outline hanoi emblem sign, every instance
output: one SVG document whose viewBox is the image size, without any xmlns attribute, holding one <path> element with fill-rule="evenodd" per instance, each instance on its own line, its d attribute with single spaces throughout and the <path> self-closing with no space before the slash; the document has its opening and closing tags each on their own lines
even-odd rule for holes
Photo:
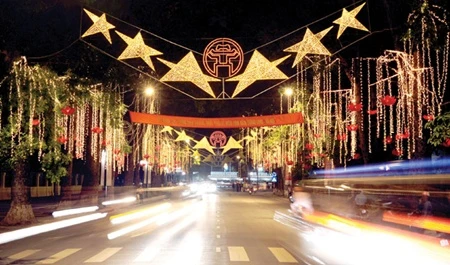
<svg viewBox="0 0 450 265">
<path fill-rule="evenodd" d="M 235 41 L 231 39 L 225 38 L 218 38 L 209 43 L 205 49 L 203 55 L 203 64 L 208 73 L 212 76 L 219 78 L 229 78 L 237 74 L 240 70 L 242 68 L 244 55 L 242 50 L 239 44 Z"/>
</svg>

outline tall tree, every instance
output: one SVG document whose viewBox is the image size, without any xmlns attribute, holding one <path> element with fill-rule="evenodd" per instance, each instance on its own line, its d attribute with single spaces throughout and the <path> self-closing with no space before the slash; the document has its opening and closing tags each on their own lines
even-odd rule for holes
<svg viewBox="0 0 450 265">
<path fill-rule="evenodd" d="M 57 183 L 61 177 L 65 175 L 70 156 L 62 152 L 61 143 L 57 141 L 58 129 L 55 123 L 59 103 L 67 97 L 67 87 L 63 79 L 59 78 L 54 72 L 39 66 L 30 67 L 23 57 L 14 63 L 8 79 L 2 85 L 9 93 L 2 94 L 0 99 L 2 116 L 8 118 L 1 121 L 0 153 L 10 170 L 14 172 L 11 199 L 11 208 L 2 222 L 7 225 L 11 225 L 36 222 L 34 216 L 29 199 L 30 195 L 29 179 L 30 173 L 30 161 L 37 158 L 51 183 Z"/>
</svg>

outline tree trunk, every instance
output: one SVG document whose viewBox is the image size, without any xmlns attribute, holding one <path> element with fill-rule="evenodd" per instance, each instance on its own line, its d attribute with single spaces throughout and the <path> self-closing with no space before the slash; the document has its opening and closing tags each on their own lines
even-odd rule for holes
<svg viewBox="0 0 450 265">
<path fill-rule="evenodd" d="M 37 221 L 34 214 L 29 198 L 30 198 L 30 188 L 27 184 L 28 170 L 28 164 L 26 160 L 21 160 L 16 163 L 15 168 L 15 173 L 12 185 L 11 192 L 11 206 L 6 216 L 1 223 L 4 225 L 11 225 L 9 226 L 18 225 L 36 223 Z"/>
<path fill-rule="evenodd" d="M 362 103 L 362 101 L 360 93 L 360 86 L 358 82 L 356 82 L 356 77 L 353 75 L 351 67 L 344 58 L 340 56 L 341 63 L 343 67 L 345 73 L 347 77 L 351 82 L 352 83 L 354 82 L 356 87 L 355 92 L 355 98 L 358 102 Z M 369 160 L 369 154 L 368 149 L 366 143 L 366 139 L 364 131 L 359 127 L 358 132 L 359 147 L 360 147 L 362 158 L 363 158 L 364 164 L 368 164 Z M 364 121 L 364 117 L 358 112 L 356 116 L 357 125 Z"/>
<path fill-rule="evenodd" d="M 94 159 L 94 157 L 99 157 L 100 153 L 92 153 L 91 145 L 93 144 L 92 139 L 92 131 L 87 135 L 86 144 L 87 148 L 86 149 L 87 154 L 86 159 L 84 179 L 80 196 L 80 202 L 84 205 L 96 205 L 98 202 L 98 194 L 100 179 L 100 163 L 98 159 Z M 90 129 L 92 126 L 92 119 L 90 119 L 88 124 Z M 89 106 L 89 112 L 92 112 L 92 108 Z"/>
<path fill-rule="evenodd" d="M 134 158 L 133 160 L 132 154 L 128 154 L 127 158 L 126 159 L 127 167 L 126 167 L 127 169 L 125 173 L 124 180 L 124 185 L 127 186 L 133 186 L 133 185 L 135 181 L 135 166 L 133 162 Z M 138 181 L 137 184 L 139 184 Z"/>
</svg>

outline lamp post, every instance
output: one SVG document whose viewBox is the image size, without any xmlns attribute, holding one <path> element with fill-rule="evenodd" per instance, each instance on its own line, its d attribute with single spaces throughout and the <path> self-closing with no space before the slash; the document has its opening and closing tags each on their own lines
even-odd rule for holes
<svg viewBox="0 0 450 265">
<path fill-rule="evenodd" d="M 107 195 L 107 179 L 106 168 L 106 164 L 107 154 L 105 149 L 103 149 L 101 153 L 101 179 L 103 179 L 104 183 L 104 190 L 105 198 Z"/>
<path fill-rule="evenodd" d="M 286 95 L 288 99 L 287 106 L 287 113 L 289 113 L 291 108 L 291 97 L 293 93 L 294 92 L 292 88 L 288 87 L 284 90 L 284 95 Z"/>
</svg>

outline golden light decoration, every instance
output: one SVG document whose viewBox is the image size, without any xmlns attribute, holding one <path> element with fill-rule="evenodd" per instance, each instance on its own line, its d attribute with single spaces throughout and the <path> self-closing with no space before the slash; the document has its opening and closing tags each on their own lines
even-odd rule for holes
<svg viewBox="0 0 450 265">
<path fill-rule="evenodd" d="M 226 145 L 224 146 L 222 151 L 222 155 L 226 153 L 228 151 L 232 149 L 243 149 L 242 145 L 231 136 L 230 136 L 229 140 L 228 140 Z"/>
<path fill-rule="evenodd" d="M 187 136 L 185 131 L 183 131 L 179 132 L 175 130 L 175 131 L 178 135 L 176 139 L 174 140 L 175 142 L 179 141 L 183 141 L 188 142 L 192 140 L 193 140 L 193 138 L 189 136 Z"/>
<path fill-rule="evenodd" d="M 106 21 L 106 14 L 103 14 L 99 17 L 85 9 L 83 9 L 90 18 L 94 23 L 82 36 L 82 38 L 99 33 L 103 34 L 110 44 L 112 44 L 111 36 L 110 35 L 109 30 L 115 28 L 115 26 Z"/>
<path fill-rule="evenodd" d="M 211 153 L 211 154 L 215 155 L 215 153 L 212 146 L 209 143 L 208 139 L 205 137 L 203 137 L 200 141 L 196 143 L 196 145 L 192 148 L 197 149 L 204 149 Z"/>
<path fill-rule="evenodd" d="M 170 126 L 164 126 L 162 130 L 160 131 L 161 133 L 166 132 L 170 133 L 171 135 L 174 129 Z"/>
<path fill-rule="evenodd" d="M 341 17 L 332 22 L 339 25 L 339 27 L 337 36 L 337 40 L 341 36 L 346 29 L 348 27 L 349 27 L 364 31 L 369 31 L 365 26 L 356 19 L 356 15 L 358 14 L 365 4 L 366 3 L 364 3 L 349 12 L 345 8 L 343 9 Z"/>
<path fill-rule="evenodd" d="M 159 81 L 166 82 L 191 82 L 197 86 L 205 92 L 215 98 L 216 97 L 208 82 L 219 81 L 219 79 L 206 75 L 202 71 L 195 58 L 193 53 L 189 52 L 186 56 L 181 59 L 177 64 L 159 58 L 157 59 L 171 68 Z"/>
<path fill-rule="evenodd" d="M 332 29 L 332 26 L 316 34 L 313 34 L 312 31 L 307 28 L 304 37 L 302 41 L 283 50 L 286 52 L 293 52 L 297 54 L 292 67 L 298 64 L 307 54 L 311 54 L 324 55 L 330 56 L 331 54 L 327 48 L 322 44 L 320 40 Z"/>
<path fill-rule="evenodd" d="M 210 162 L 211 163 L 215 161 L 212 155 L 209 155 L 207 156 L 201 161 L 206 162 Z"/>
<path fill-rule="evenodd" d="M 278 65 L 291 55 L 289 55 L 271 62 L 259 52 L 260 51 L 255 50 L 244 72 L 237 76 L 227 79 L 227 81 L 239 81 L 237 86 L 233 93 L 232 98 L 233 98 L 244 90 L 253 83 L 258 80 L 272 80 L 281 79 L 283 80 L 288 78 L 282 71 L 277 68 L 277 64 Z"/>
<path fill-rule="evenodd" d="M 161 55 L 164 54 L 155 49 L 145 44 L 145 43 L 140 32 L 138 32 L 134 38 L 130 38 L 130 37 L 117 31 L 116 32 L 128 45 L 122 53 L 118 58 L 118 60 L 121 60 L 135 58 L 141 58 L 151 69 L 155 70 L 155 69 L 150 57 L 153 56 Z"/>
</svg>

